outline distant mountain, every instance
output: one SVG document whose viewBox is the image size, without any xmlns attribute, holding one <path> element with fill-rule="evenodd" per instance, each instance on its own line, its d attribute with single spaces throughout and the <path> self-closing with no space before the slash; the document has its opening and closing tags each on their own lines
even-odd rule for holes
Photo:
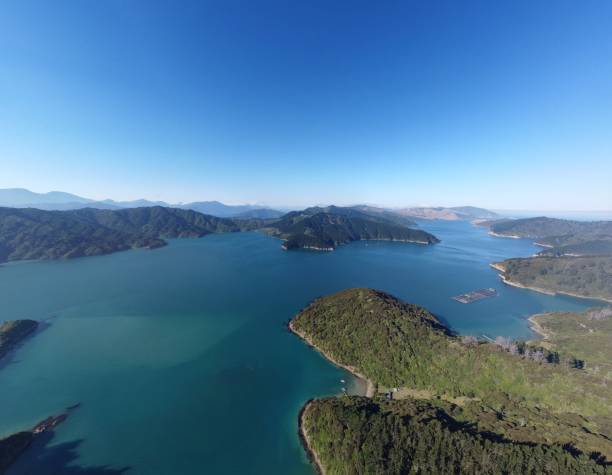
<svg viewBox="0 0 612 475">
<path fill-rule="evenodd" d="M 431 244 L 439 242 L 436 237 L 424 231 L 412 229 L 398 224 L 384 216 L 377 216 L 352 208 L 330 206 L 325 208 L 315 207 L 288 213 L 278 220 L 266 225 L 269 234 L 279 237 L 285 241 L 283 247 L 288 250 L 300 248 L 318 250 L 333 250 L 339 245 L 358 240 L 384 240 Z"/>
<path fill-rule="evenodd" d="M 40 209 L 72 209 L 85 206 L 93 201 L 73 194 L 56 191 L 45 193 L 37 193 L 21 188 L 15 188 L 11 189 L 0 189 L 0 206 L 21 207 L 25 208 L 30 207 L 34 207 Z"/>
<path fill-rule="evenodd" d="M 275 219 L 279 218 L 285 214 L 284 212 L 272 209 L 266 208 L 258 208 L 256 209 L 248 210 L 232 216 L 233 218 L 238 219 Z"/>
<path fill-rule="evenodd" d="M 191 210 L 157 207 L 115 210 L 102 210 L 90 208 L 66 211 L 47 211 L 35 209 L 0 208 L 0 262 L 13 260 L 36 259 L 54 259 L 98 255 L 134 248 L 153 248 L 165 245 L 164 238 L 193 237 L 200 237 L 211 233 L 240 231 L 241 227 L 232 220 L 205 215 Z"/>
<path fill-rule="evenodd" d="M 486 209 L 470 206 L 462 206 L 458 207 L 454 207 L 448 208 L 464 219 L 494 219 L 499 218 L 499 214 Z"/>
<path fill-rule="evenodd" d="M 217 201 L 204 201 L 202 202 L 195 202 L 177 205 L 172 205 L 182 209 L 191 209 L 202 213 L 220 217 L 269 217 L 262 215 L 266 214 L 260 210 L 265 209 L 269 209 L 258 205 L 227 205 Z M 284 213 L 274 210 L 269 210 L 271 211 L 270 215 L 275 214 L 277 218 Z M 249 215 L 248 212 L 253 212 L 253 215 Z"/>
<path fill-rule="evenodd" d="M 485 209 L 469 206 L 462 206 L 460 207 L 413 207 L 394 210 L 397 214 L 414 218 L 423 219 L 448 220 L 464 220 L 487 219 L 494 219 L 500 216 L 491 211 Z"/>
<path fill-rule="evenodd" d="M 406 226 L 415 226 L 417 223 L 408 217 L 395 212 L 396 211 L 383 208 L 366 205 L 357 205 L 350 208 L 354 209 L 366 214 L 373 216 L 373 217 L 384 218 L 394 223 Z"/>
<path fill-rule="evenodd" d="M 162 201 L 152 201 L 143 199 L 128 201 L 117 201 L 110 199 L 98 201 L 63 192 L 36 193 L 25 189 L 17 188 L 13 189 L 0 189 L 0 207 L 31 208 L 46 210 L 74 210 L 88 207 L 92 208 L 113 210 L 129 208 L 150 207 L 156 206 L 177 208 L 197 211 L 204 214 L 221 217 L 260 218 L 265 219 L 282 217 L 283 212 L 275 210 L 259 205 L 227 205 L 217 201 L 194 202 L 183 204 L 173 204 Z"/>
<path fill-rule="evenodd" d="M 151 201 L 143 199 L 134 200 L 130 201 L 115 201 L 111 199 L 107 199 L 102 201 L 97 201 L 90 204 L 91 207 L 102 209 L 118 209 L 125 208 L 148 207 L 156 206 L 169 207 L 173 206 L 163 201 Z M 110 208 L 102 208 L 105 204 Z"/>
</svg>

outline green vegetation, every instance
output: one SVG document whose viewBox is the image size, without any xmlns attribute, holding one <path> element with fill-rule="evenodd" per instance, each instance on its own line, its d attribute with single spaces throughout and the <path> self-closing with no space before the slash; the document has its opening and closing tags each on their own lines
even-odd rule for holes
<svg viewBox="0 0 612 475">
<path fill-rule="evenodd" d="M 427 402 L 412 400 L 392 401 L 378 401 L 357 397 L 342 397 L 313 401 L 307 408 L 302 418 L 303 428 L 313 449 L 323 465 L 325 474 L 405 474 L 409 473 L 436 474 L 441 473 L 460 474 L 606 474 L 606 467 L 585 455 L 577 455 L 559 445 L 554 445 L 512 442 L 489 433 L 480 432 L 456 419 L 448 412 Z"/>
<path fill-rule="evenodd" d="M 238 223 L 233 220 L 204 215 L 195 211 L 158 207 L 147 207 L 118 210 L 105 210 L 88 208 L 68 211 L 46 211 L 31 209 L 0 208 L 0 261 L 31 259 L 52 259 L 99 255 L 134 248 L 153 248 L 165 245 L 164 238 L 200 237 L 211 233 L 237 231 L 254 224 L 251 220 Z"/>
<path fill-rule="evenodd" d="M 368 289 L 351 289 L 315 301 L 294 318 L 291 326 L 336 362 L 352 368 L 377 384 L 380 391 L 399 388 L 391 394 L 402 401 L 387 401 L 379 395 L 370 402 L 349 398 L 340 402 L 333 399 L 317 400 L 312 407 L 320 410 L 305 412 L 304 422 L 312 446 L 329 473 L 405 473 L 415 460 L 425 473 L 436 463 L 441 463 L 447 473 L 603 473 L 604 457 L 612 458 L 612 396 L 602 377 L 564 364 L 550 364 L 543 358 L 530 358 L 513 351 L 514 346 L 479 342 L 454 336 L 426 309 L 401 302 L 388 294 Z M 406 417 L 417 398 L 436 408 L 423 410 L 427 417 Z M 426 434 L 427 443 L 421 446 L 415 434 Z M 487 468 L 486 459 L 495 460 L 495 469 Z M 432 452 L 422 451 L 423 447 L 433 447 Z M 592 458 L 579 457 L 580 452 Z M 343 472 L 342 466 L 353 468 Z"/>
<path fill-rule="evenodd" d="M 494 233 L 511 236 L 517 236 L 535 239 L 557 239 L 559 244 L 572 237 L 577 238 L 580 236 L 593 235 L 612 236 L 612 221 L 576 221 L 544 217 L 538 217 L 534 218 L 530 218 L 511 220 L 503 220 L 492 224 L 491 229 Z"/>
<path fill-rule="evenodd" d="M 390 219 L 384 214 L 377 215 L 352 208 L 343 208 L 331 206 L 326 208 L 310 208 L 303 211 L 289 213 L 267 226 L 267 232 L 284 240 L 284 249 L 306 248 L 321 250 L 333 250 L 336 246 L 358 240 L 386 240 L 410 242 L 429 244 L 439 242 L 435 236 L 423 231 L 408 228 L 398 223 L 398 219 Z"/>
<path fill-rule="evenodd" d="M 439 241 L 426 232 L 405 227 L 406 219 L 399 216 L 390 217 L 387 213 L 362 212 L 356 209 L 332 207 L 324 208 L 312 208 L 299 212 L 288 213 L 279 219 L 268 219 L 267 211 L 260 217 L 222 218 L 206 215 L 190 210 L 154 206 L 149 207 L 109 210 L 88 208 L 64 211 L 45 211 L 33 209 L 0 208 L 0 262 L 16 260 L 69 258 L 107 254 L 134 248 L 153 248 L 164 246 L 167 238 L 201 237 L 211 233 L 246 231 L 262 229 L 267 233 L 285 240 L 285 249 L 308 248 L 331 249 L 340 244 L 362 239 L 378 239 L 417 242 L 427 244 Z"/>
<path fill-rule="evenodd" d="M 31 320 L 15 320 L 11 321 L 7 321 L 0 324 L 0 358 L 4 357 L 9 352 L 36 330 L 38 326 L 38 322 Z"/>
<path fill-rule="evenodd" d="M 601 299 L 612 301 L 612 256 L 574 257 L 550 257 L 541 256 L 537 257 L 508 259 L 494 266 L 503 272 L 504 280 L 508 283 L 536 290 L 554 293 L 560 292 L 588 298 Z"/>
<path fill-rule="evenodd" d="M 546 247 L 536 257 L 509 259 L 501 263 L 496 263 L 495 267 L 504 272 L 504 279 L 506 283 L 552 293 L 560 292 L 582 297 L 612 300 L 612 221 L 583 222 L 541 217 L 536 218 L 513 220 L 505 220 L 487 223 L 492 232 L 498 235 L 531 238 L 537 240 L 537 244 Z"/>
<path fill-rule="evenodd" d="M 592 309 L 581 313 L 567 312 L 548 313 L 534 316 L 530 319 L 535 325 L 534 329 L 543 335 L 543 339 L 532 343 L 544 347 L 550 351 L 554 351 L 567 360 L 582 361 L 581 366 L 585 371 L 603 379 L 607 383 L 612 384 L 612 308 Z"/>
<path fill-rule="evenodd" d="M 534 218 L 511 220 L 504 220 L 490 223 L 489 227 L 493 233 L 500 235 L 521 237 L 534 239 L 539 244 L 547 247 L 543 254 L 556 256 L 571 255 L 612 255 L 612 221 L 599 221 L 587 222 L 539 217 Z"/>
</svg>

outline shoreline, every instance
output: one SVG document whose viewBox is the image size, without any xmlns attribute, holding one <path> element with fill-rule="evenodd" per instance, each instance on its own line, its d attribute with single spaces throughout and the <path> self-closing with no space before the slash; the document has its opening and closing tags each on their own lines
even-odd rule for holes
<svg viewBox="0 0 612 475">
<path fill-rule="evenodd" d="M 334 365 L 347 371 L 353 375 L 356 378 L 362 381 L 365 385 L 366 389 L 365 394 L 358 394 L 361 396 L 372 398 L 375 394 L 375 386 L 370 380 L 360 373 L 354 368 L 340 363 L 335 360 L 328 354 L 313 343 L 312 340 L 303 333 L 295 329 L 293 325 L 293 320 L 291 320 L 288 325 L 290 331 L 299 337 L 323 356 Z"/>
<path fill-rule="evenodd" d="M 416 244 L 426 246 L 437 244 L 442 241 L 431 242 L 414 240 L 395 239 L 385 238 L 375 238 L 367 239 L 358 239 L 354 241 L 350 241 L 345 243 L 340 243 L 332 247 L 303 246 L 292 248 L 287 248 L 284 243 L 281 247 L 284 251 L 297 250 L 301 249 L 308 250 L 323 252 L 331 252 L 337 249 L 337 247 L 348 244 L 352 242 L 366 241 L 370 241 L 393 242 Z M 279 238 L 285 242 L 286 244 L 286 240 Z"/>
<path fill-rule="evenodd" d="M 316 452 L 312 447 L 304 422 L 304 418 L 307 411 L 311 406 L 313 402 L 313 399 L 309 399 L 299 412 L 298 419 L 298 435 L 306 452 L 309 462 L 315 467 L 316 471 L 319 475 L 325 475 L 325 470 Z"/>
<path fill-rule="evenodd" d="M 577 294 L 560 290 L 554 291 L 532 286 L 528 286 L 508 280 L 505 276 L 505 269 L 499 265 L 491 262 L 490 267 L 503 273 L 498 275 L 504 284 L 514 287 L 533 291 L 551 296 L 562 295 L 587 300 L 592 300 L 604 302 L 612 305 L 612 299 L 607 299 L 603 297 L 587 296 Z"/>
<path fill-rule="evenodd" d="M 541 314 L 535 314 L 528 317 L 529 327 L 532 331 L 541 337 L 538 341 L 541 340 L 548 340 L 550 336 L 544 329 L 537 321 L 537 317 L 544 315 L 540 313 Z"/>
</svg>

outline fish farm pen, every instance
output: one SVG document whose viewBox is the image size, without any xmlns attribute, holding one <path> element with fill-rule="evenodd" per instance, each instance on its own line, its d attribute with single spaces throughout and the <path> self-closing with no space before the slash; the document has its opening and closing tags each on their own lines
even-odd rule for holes
<svg viewBox="0 0 612 475">
<path fill-rule="evenodd" d="M 452 297 L 455 300 L 461 303 L 467 304 L 483 299 L 495 296 L 497 295 L 497 291 L 491 287 L 486 289 L 480 289 L 469 292 Z"/>
</svg>

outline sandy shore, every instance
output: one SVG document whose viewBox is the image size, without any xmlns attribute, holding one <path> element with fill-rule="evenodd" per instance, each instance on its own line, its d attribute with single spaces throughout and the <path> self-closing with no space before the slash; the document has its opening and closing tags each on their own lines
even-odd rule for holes
<svg viewBox="0 0 612 475">
<path fill-rule="evenodd" d="M 540 316 L 544 314 L 536 314 L 529 317 L 528 320 L 530 324 L 530 329 L 539 335 L 545 340 L 549 339 L 550 336 L 544 329 L 537 321 L 536 319 L 539 315 Z"/>
<path fill-rule="evenodd" d="M 304 421 L 305 415 L 310 408 L 312 404 L 312 400 L 309 400 L 300 411 L 298 421 L 298 425 L 299 437 L 307 453 L 309 459 L 316 469 L 320 475 L 325 475 L 325 471 L 323 466 L 317 454 L 313 449 L 309 437 L 308 433 L 305 427 Z"/>
<path fill-rule="evenodd" d="M 294 328 L 293 324 L 293 320 L 291 320 L 288 326 L 291 332 L 303 339 L 307 344 L 315 349 L 327 359 L 335 365 L 346 370 L 359 379 L 363 381 L 366 388 L 365 393 L 360 395 L 372 398 L 375 393 L 375 386 L 370 380 L 360 373 L 353 367 L 341 364 L 332 358 L 329 354 L 317 347 L 309 337 Z"/>
<path fill-rule="evenodd" d="M 292 319 L 288 325 L 289 330 L 303 340 L 327 359 L 335 365 L 346 370 L 362 382 L 365 388 L 365 394 L 359 394 L 370 398 L 374 396 L 375 392 L 375 386 L 370 380 L 358 372 L 355 368 L 341 364 L 335 360 L 327 353 L 315 345 L 312 340 L 303 333 L 294 328 Z M 320 475 L 325 475 L 325 470 L 317 454 L 313 449 L 304 422 L 305 415 L 311 406 L 313 401 L 309 400 L 300 411 L 298 423 L 299 436 L 310 460 Z"/>
</svg>

